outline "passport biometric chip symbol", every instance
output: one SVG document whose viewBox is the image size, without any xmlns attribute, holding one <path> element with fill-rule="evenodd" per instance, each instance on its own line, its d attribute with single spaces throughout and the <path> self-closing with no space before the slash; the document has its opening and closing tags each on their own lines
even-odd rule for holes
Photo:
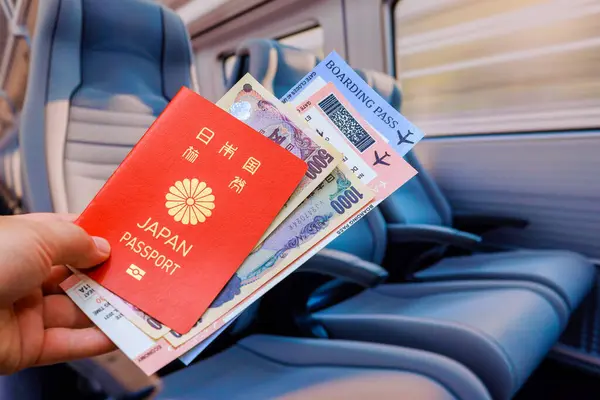
<svg viewBox="0 0 600 400">
<path fill-rule="evenodd" d="M 130 264 L 130 265 L 125 272 L 134 278 L 139 281 L 141 281 L 144 276 L 147 273 L 139 267 L 134 264 Z"/>
<path fill-rule="evenodd" d="M 204 182 L 200 182 L 197 178 L 189 179 L 186 178 L 181 181 L 177 181 L 169 188 L 169 192 L 165 195 L 166 201 L 165 205 L 168 210 L 169 215 L 173 216 L 175 221 L 187 225 L 189 224 L 194 225 L 207 221 L 205 220 L 212 215 L 212 211 L 215 207 L 214 201 L 215 197 L 212 193 L 212 189 Z"/>
</svg>

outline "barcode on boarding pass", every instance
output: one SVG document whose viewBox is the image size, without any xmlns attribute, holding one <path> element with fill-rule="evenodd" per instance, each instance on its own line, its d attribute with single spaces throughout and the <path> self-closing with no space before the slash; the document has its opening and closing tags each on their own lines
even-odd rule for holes
<svg viewBox="0 0 600 400">
<path fill-rule="evenodd" d="M 352 144 L 362 153 L 375 143 L 375 141 L 369 134 L 356 120 L 352 115 L 340 102 L 333 93 L 317 104 L 328 117 Z"/>
</svg>

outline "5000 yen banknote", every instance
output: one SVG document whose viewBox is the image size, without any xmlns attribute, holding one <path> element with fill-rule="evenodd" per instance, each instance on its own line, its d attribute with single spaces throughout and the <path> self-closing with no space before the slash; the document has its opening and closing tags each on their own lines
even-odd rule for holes
<svg viewBox="0 0 600 400">
<path fill-rule="evenodd" d="M 218 106 L 286 149 L 307 163 L 308 167 L 306 174 L 286 204 L 261 238 L 259 243 L 263 241 L 287 216 L 297 208 L 300 204 L 342 160 L 342 154 L 314 131 L 296 112 L 279 101 L 274 95 L 270 93 L 250 75 L 247 74 L 217 102 Z"/>
<path fill-rule="evenodd" d="M 330 174 L 326 176 L 324 180 L 306 200 L 278 226 L 276 230 L 265 240 L 257 250 L 248 257 L 195 326 L 188 333 L 181 335 L 172 332 L 163 337 L 174 346 L 179 346 L 208 327 L 248 297 L 264 284 L 329 234 L 338 228 L 342 223 L 369 203 L 373 198 L 373 194 L 343 163 Z"/>
</svg>

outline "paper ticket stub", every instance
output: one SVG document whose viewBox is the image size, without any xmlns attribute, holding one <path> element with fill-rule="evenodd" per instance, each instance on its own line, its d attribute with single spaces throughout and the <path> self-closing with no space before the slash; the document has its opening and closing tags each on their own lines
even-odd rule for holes
<svg viewBox="0 0 600 400">
<path fill-rule="evenodd" d="M 103 297 L 97 289 L 94 281 L 87 277 L 72 275 L 60 285 L 66 293 L 86 315 L 93 322 L 119 347 L 128 358 L 134 359 L 149 348 L 156 345 L 157 342 L 148 336 L 125 317 Z"/>
<path fill-rule="evenodd" d="M 337 149 L 317 134 L 300 117 L 293 108 L 287 107 L 249 74 L 245 74 L 216 104 L 220 107 L 255 130 L 276 143 L 307 163 L 308 169 L 298 186 L 274 220 L 258 242 L 260 243 L 288 217 L 341 161 L 342 155 Z"/>
<path fill-rule="evenodd" d="M 390 144 L 400 156 L 404 156 L 424 136 L 422 131 L 409 121 L 370 87 L 336 52 L 332 52 L 280 99 L 285 103 L 291 102 L 294 106 L 298 106 L 331 81 L 371 126 L 388 140 Z"/>
<path fill-rule="evenodd" d="M 164 338 L 156 340 L 152 339 L 126 318 L 104 298 L 99 294 L 102 290 L 101 286 L 85 275 L 75 273 L 65 280 L 60 286 L 93 323 L 101 329 L 117 347 L 143 371 L 149 376 L 181 356 L 184 363 L 188 364 L 202 352 L 239 314 L 230 314 L 226 321 L 212 331 L 213 336 L 201 334 L 177 348 L 172 347 Z"/>
</svg>

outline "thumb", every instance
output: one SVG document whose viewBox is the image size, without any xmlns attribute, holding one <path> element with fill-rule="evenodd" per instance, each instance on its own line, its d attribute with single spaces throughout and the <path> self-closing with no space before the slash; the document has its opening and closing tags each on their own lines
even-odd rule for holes
<svg viewBox="0 0 600 400">
<path fill-rule="evenodd" d="M 17 217 L 0 217 L 0 304 L 6 304 L 14 301 L 28 294 L 34 289 L 40 287 L 42 283 L 48 276 L 53 265 L 68 264 L 76 268 L 88 268 L 99 264 L 108 258 L 110 251 L 110 246 L 105 239 L 89 236 L 83 229 L 72 223 L 60 219 L 30 218 Z"/>
</svg>

